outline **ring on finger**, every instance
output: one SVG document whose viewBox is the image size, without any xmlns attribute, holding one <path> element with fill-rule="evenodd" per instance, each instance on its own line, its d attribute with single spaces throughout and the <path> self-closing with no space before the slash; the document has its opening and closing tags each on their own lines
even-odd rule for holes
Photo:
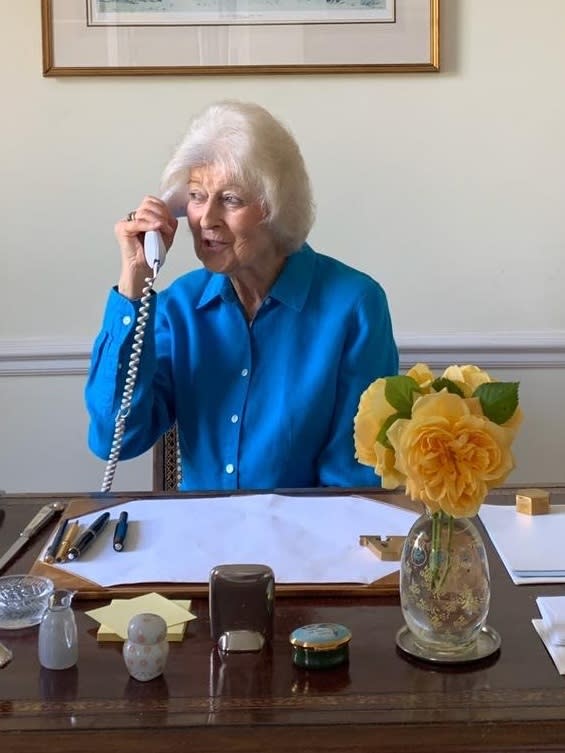
<svg viewBox="0 0 565 753">
<path fill-rule="evenodd" d="M 130 211 L 127 215 L 127 221 L 134 221 L 136 218 L 136 211 Z"/>
</svg>

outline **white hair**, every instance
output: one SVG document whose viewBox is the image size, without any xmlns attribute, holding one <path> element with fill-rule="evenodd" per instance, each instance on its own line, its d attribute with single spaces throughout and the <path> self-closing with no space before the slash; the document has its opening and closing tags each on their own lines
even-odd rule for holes
<svg viewBox="0 0 565 753">
<path fill-rule="evenodd" d="M 314 205 L 309 177 L 298 145 L 289 130 L 266 110 L 257 104 L 232 101 L 224 101 L 210 105 L 201 113 L 192 119 L 187 133 L 163 172 L 161 187 L 163 193 L 173 193 L 185 190 L 192 168 L 213 165 L 222 168 L 228 176 L 254 195 L 261 204 L 273 236 L 287 255 L 299 249 L 306 239 L 314 221 Z"/>
</svg>

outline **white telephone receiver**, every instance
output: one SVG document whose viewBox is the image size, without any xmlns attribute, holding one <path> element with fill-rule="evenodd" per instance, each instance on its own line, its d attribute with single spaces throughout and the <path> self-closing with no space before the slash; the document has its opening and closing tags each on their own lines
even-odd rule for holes
<svg viewBox="0 0 565 753">
<path fill-rule="evenodd" d="M 167 251 L 160 232 L 153 230 L 145 232 L 144 245 L 144 250 L 147 263 L 154 271 L 158 271 L 165 263 Z M 187 197 L 186 192 L 186 186 L 182 185 L 182 190 L 176 189 L 170 189 L 163 194 L 162 199 L 168 206 L 172 214 L 177 218 L 186 216 Z"/>
<path fill-rule="evenodd" d="M 155 230 L 150 230 L 145 233 L 144 244 L 144 251 L 147 264 L 153 269 L 157 266 L 158 269 L 164 265 L 166 257 L 166 248 L 160 232 Z"/>
<path fill-rule="evenodd" d="M 140 301 L 134 333 L 134 342 L 130 356 L 120 407 L 115 418 L 114 433 L 111 447 L 104 475 L 101 492 L 110 492 L 120 454 L 125 427 L 125 422 L 130 411 L 135 383 L 144 340 L 145 328 L 149 314 L 150 300 L 154 282 L 158 272 L 165 262 L 166 258 L 166 248 L 160 232 L 152 230 L 145 233 L 144 242 L 144 252 L 147 263 L 153 272 L 152 277 L 147 277 Z M 186 183 L 179 188 L 170 189 L 163 194 L 162 199 L 168 206 L 172 214 L 177 218 L 185 216 L 188 198 Z"/>
</svg>

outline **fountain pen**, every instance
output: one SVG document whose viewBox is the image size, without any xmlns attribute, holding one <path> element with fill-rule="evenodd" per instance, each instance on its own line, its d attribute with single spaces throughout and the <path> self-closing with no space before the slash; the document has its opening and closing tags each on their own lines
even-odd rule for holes
<svg viewBox="0 0 565 753">
<path fill-rule="evenodd" d="M 67 559 L 72 560 L 78 559 L 96 538 L 100 533 L 108 521 L 110 514 L 109 512 L 105 512 L 96 519 L 79 537 L 72 545 L 69 549 L 67 555 Z"/>
</svg>

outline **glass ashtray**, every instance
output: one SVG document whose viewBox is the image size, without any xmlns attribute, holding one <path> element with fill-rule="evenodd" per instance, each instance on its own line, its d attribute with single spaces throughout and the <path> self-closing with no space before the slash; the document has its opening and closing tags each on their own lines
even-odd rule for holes
<svg viewBox="0 0 565 753">
<path fill-rule="evenodd" d="M 39 624 L 48 605 L 48 599 L 54 588 L 53 582 L 46 577 L 31 575 L 7 575 L 0 578 L 0 629 L 17 629 L 29 627 Z"/>
</svg>

